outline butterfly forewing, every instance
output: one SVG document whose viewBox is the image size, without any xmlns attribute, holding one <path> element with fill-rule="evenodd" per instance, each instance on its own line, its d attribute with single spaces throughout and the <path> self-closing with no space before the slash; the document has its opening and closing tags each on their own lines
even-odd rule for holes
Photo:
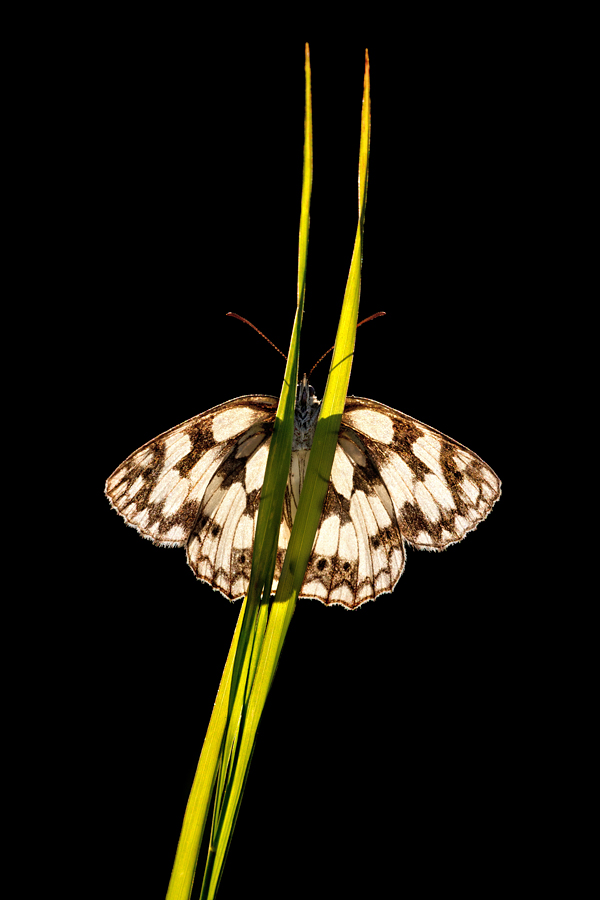
<svg viewBox="0 0 600 900">
<path fill-rule="evenodd" d="M 469 449 L 438 431 L 402 413 L 374 401 L 361 398 L 349 398 L 342 421 L 342 426 L 354 431 L 378 473 L 392 505 L 403 537 L 416 547 L 439 550 L 461 539 L 487 516 L 500 494 L 500 481 L 491 468 Z"/>
<path fill-rule="evenodd" d="M 197 575 L 213 584 L 213 579 L 195 570 L 202 560 L 201 548 L 209 541 L 218 558 L 220 544 L 216 532 L 222 533 L 224 524 L 231 531 L 235 514 L 244 515 L 245 505 L 239 503 L 240 485 L 244 488 L 246 470 L 252 471 L 252 459 L 266 457 L 264 450 L 271 436 L 277 405 L 275 397 L 253 395 L 236 399 L 205 412 L 160 435 L 129 456 L 106 481 L 106 493 L 114 508 L 145 537 L 168 546 L 189 546 L 188 558 Z M 214 518 L 213 533 L 209 534 L 207 523 Z M 191 559 L 191 536 L 194 542 L 194 555 Z M 223 510 L 232 507 L 225 517 Z"/>
</svg>

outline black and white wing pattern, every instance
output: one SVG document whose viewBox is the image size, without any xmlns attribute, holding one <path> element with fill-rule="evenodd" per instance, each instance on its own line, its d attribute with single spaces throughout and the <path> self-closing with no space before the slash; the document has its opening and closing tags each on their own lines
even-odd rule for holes
<svg viewBox="0 0 600 900">
<path fill-rule="evenodd" d="M 250 395 L 240 397 L 213 408 L 165 432 L 130 455 L 107 480 L 105 491 L 112 506 L 142 535 L 163 546 L 186 547 L 188 562 L 198 578 L 202 579 L 231 599 L 244 596 L 249 582 L 254 535 L 259 499 L 277 407 L 277 397 Z"/>
<path fill-rule="evenodd" d="M 300 596 L 353 608 L 394 588 L 405 566 L 405 541 L 420 549 L 439 550 L 461 539 L 487 516 L 500 494 L 500 480 L 476 454 L 439 432 L 398 411 L 366 398 L 347 398 L 322 518 Z M 273 396 L 249 395 L 224 403 L 165 432 L 130 455 L 107 480 L 106 493 L 113 507 L 142 535 L 160 545 L 186 548 L 188 562 L 195 575 L 232 600 L 244 596 L 248 589 L 259 501 L 278 401 Z M 320 404 L 306 378 L 298 387 L 291 466 L 283 509 L 273 590 L 277 586 L 304 478 Z"/>
<path fill-rule="evenodd" d="M 405 566 L 405 540 L 418 549 L 440 550 L 461 539 L 487 516 L 500 495 L 501 483 L 493 471 L 473 452 L 445 435 L 404 414 L 370 399 L 348 397 L 343 416 L 324 511 L 301 595 L 315 597 L 327 604 L 339 603 L 351 609 L 394 588 Z"/>
</svg>

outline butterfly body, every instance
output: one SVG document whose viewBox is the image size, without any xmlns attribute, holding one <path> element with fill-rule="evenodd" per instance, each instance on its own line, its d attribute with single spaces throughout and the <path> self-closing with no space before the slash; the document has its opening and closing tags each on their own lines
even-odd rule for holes
<svg viewBox="0 0 600 900">
<path fill-rule="evenodd" d="M 394 588 L 405 565 L 405 543 L 436 551 L 460 540 L 485 518 L 500 495 L 500 482 L 494 472 L 472 451 L 411 417 L 367 398 L 347 397 L 322 518 L 300 595 L 352 608 Z M 196 575 L 232 600 L 245 595 L 249 580 L 258 507 L 278 399 L 267 395 L 248 395 L 226 402 L 169 430 L 130 455 L 107 480 L 106 492 L 111 504 L 129 524 L 156 544 L 186 547 L 188 562 Z M 298 385 L 289 480 L 285 496 L 274 585 L 275 589 L 294 520 L 321 404 L 305 377 Z"/>
<path fill-rule="evenodd" d="M 311 449 L 320 409 L 320 402 L 316 396 L 314 389 L 308 382 L 305 374 L 297 389 L 294 423 L 294 433 L 292 447 L 292 452 Z"/>
</svg>

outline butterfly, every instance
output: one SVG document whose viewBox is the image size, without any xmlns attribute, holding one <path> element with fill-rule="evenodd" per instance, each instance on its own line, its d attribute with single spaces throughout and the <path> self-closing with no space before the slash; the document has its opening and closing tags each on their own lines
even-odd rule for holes
<svg viewBox="0 0 600 900">
<path fill-rule="evenodd" d="M 440 550 L 462 539 L 488 515 L 501 492 L 500 479 L 475 453 L 440 432 L 399 411 L 370 399 L 349 396 L 345 404 L 324 508 L 300 596 L 353 608 L 394 588 L 405 566 L 405 543 L 421 549 Z M 278 402 L 273 395 L 247 395 L 225 402 L 161 434 L 130 455 L 106 481 L 106 493 L 113 508 L 139 533 L 159 545 L 186 548 L 187 560 L 195 575 L 232 600 L 245 596 L 248 587 L 259 501 Z M 280 530 L 273 592 L 277 586 L 298 503 L 321 403 L 305 375 L 297 388 L 292 456 Z"/>
</svg>

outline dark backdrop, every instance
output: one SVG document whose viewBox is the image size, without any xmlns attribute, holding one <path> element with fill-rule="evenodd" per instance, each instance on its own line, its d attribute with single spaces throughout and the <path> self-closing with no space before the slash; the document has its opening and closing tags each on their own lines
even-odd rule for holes
<svg viewBox="0 0 600 900">
<path fill-rule="evenodd" d="M 486 36 L 474 43 L 421 34 L 369 45 L 372 71 L 372 137 L 360 315 L 386 310 L 388 314 L 359 331 L 349 392 L 402 409 L 474 449 L 505 481 L 505 494 L 489 519 L 463 543 L 440 555 L 408 551 L 406 571 L 395 591 L 353 613 L 306 600 L 298 604 L 263 720 L 223 884 L 223 897 L 244 895 L 246 867 L 261 859 L 268 863 L 260 897 L 287 896 L 289 885 L 307 896 L 384 896 L 378 885 L 419 877 L 423 884 L 468 883 L 480 896 L 478 877 L 508 878 L 502 860 L 520 852 L 504 829 L 528 762 L 515 754 L 530 726 L 529 613 L 520 589 L 513 590 L 508 536 L 515 496 L 509 475 L 515 456 L 509 409 L 518 386 L 519 325 L 532 296 L 527 254 L 531 252 L 531 73 L 515 38 L 509 63 L 503 46 Z M 102 496 L 104 479 L 134 448 L 186 418 L 243 393 L 279 393 L 284 361 L 253 332 L 224 315 L 231 309 L 249 318 L 285 351 L 295 310 L 303 131 L 303 39 L 186 44 L 131 33 L 109 40 L 71 96 L 74 288 L 85 301 L 85 317 L 75 352 L 94 416 L 77 407 L 93 457 L 89 462 L 95 543 L 82 552 L 84 576 L 75 589 L 80 635 L 73 678 L 86 681 L 85 737 L 79 761 L 100 760 L 98 805 L 111 820 L 90 859 L 106 874 L 126 861 L 132 879 L 131 896 L 164 896 L 184 809 L 239 607 L 194 580 L 182 551 L 157 549 L 123 524 Z M 301 366 L 307 370 L 334 340 L 356 229 L 358 155 L 364 43 L 316 41 L 311 45 L 314 113 L 314 180 Z M 328 368 L 323 362 L 311 380 L 321 396 Z"/>
</svg>

